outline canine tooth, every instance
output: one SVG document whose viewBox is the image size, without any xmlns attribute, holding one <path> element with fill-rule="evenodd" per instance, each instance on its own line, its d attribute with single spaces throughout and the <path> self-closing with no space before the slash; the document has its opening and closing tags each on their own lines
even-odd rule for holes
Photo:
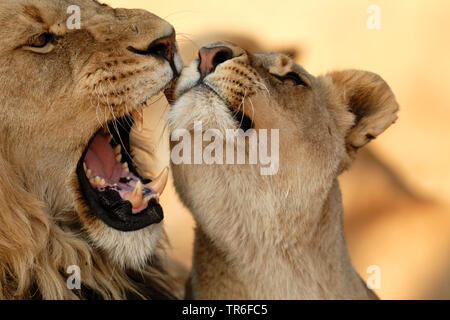
<svg viewBox="0 0 450 320">
<path fill-rule="evenodd" d="M 115 158 L 118 163 L 121 163 L 122 157 L 122 155 L 121 154 L 117 154 Z"/>
<path fill-rule="evenodd" d="M 120 144 L 118 145 L 114 148 L 115 155 L 117 155 L 121 154 L 121 146 Z"/>
<path fill-rule="evenodd" d="M 128 173 L 130 172 L 129 169 L 128 163 L 126 162 L 122 164 L 122 167 L 125 172 Z"/>
<path fill-rule="evenodd" d="M 112 136 L 110 135 L 108 135 L 107 139 L 108 143 L 111 143 L 112 139 Z"/>
<path fill-rule="evenodd" d="M 132 192 L 135 193 L 140 194 L 142 197 L 142 193 L 143 187 L 142 182 L 139 180 L 136 185 L 135 190 Z"/>
<path fill-rule="evenodd" d="M 139 208 L 142 204 L 143 200 L 143 193 L 142 195 L 143 186 L 141 182 L 139 180 L 134 190 L 132 193 L 126 193 L 124 196 L 124 200 L 130 201 L 132 205 L 133 208 L 135 209 Z"/>
<path fill-rule="evenodd" d="M 163 192 L 167 183 L 169 175 L 169 169 L 167 166 L 158 177 L 152 180 L 152 182 L 146 185 L 147 187 L 151 189 L 153 193 L 160 194 Z"/>
<path fill-rule="evenodd" d="M 143 110 L 141 109 L 134 109 L 131 114 L 133 118 L 134 124 L 138 132 L 141 132 L 143 128 Z"/>
<path fill-rule="evenodd" d="M 92 172 L 89 168 L 86 172 L 86 175 L 88 179 L 90 179 Z"/>
</svg>

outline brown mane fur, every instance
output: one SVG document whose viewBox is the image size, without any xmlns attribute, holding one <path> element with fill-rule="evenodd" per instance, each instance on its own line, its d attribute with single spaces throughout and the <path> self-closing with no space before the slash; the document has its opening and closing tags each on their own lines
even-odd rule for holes
<svg viewBox="0 0 450 320">
<path fill-rule="evenodd" d="M 165 262 L 161 257 L 160 239 L 163 234 L 161 226 L 156 225 L 134 232 L 125 233 L 114 230 L 90 214 L 79 194 L 75 168 L 90 139 L 105 122 L 121 116 L 162 90 L 172 78 L 171 67 L 154 58 L 135 55 L 126 49 L 130 45 L 141 48 L 172 31 L 172 27 L 165 21 L 146 11 L 115 9 L 91 0 L 5 0 L 0 5 L 0 167 L 0 299 L 78 299 L 173 298 L 170 276 L 165 270 Z M 30 40 L 47 31 L 57 35 L 57 42 L 46 51 L 29 47 Z M 66 29 L 67 9 L 70 5 L 78 5 L 82 10 L 81 30 Z M 70 290 L 67 286 L 67 268 L 73 265 L 81 267 L 82 290 Z M 181 66 L 181 61 L 177 55 L 176 65 Z"/>
</svg>

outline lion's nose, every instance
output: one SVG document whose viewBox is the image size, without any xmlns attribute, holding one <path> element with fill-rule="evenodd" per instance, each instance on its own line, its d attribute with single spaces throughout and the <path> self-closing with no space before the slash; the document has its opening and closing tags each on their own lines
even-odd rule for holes
<svg viewBox="0 0 450 320">
<path fill-rule="evenodd" d="M 201 74 L 203 78 L 210 74 L 214 72 L 217 66 L 224 62 L 233 58 L 233 52 L 230 48 L 223 46 L 216 47 L 204 47 L 199 50 L 199 55 L 200 63 L 199 67 Z"/>
<path fill-rule="evenodd" d="M 171 35 L 156 40 L 151 43 L 147 49 L 148 53 L 157 55 L 165 59 L 170 62 L 174 57 L 175 50 L 176 44 L 176 38 L 175 31 L 173 31 Z"/>
<path fill-rule="evenodd" d="M 174 57 L 176 49 L 176 35 L 175 31 L 171 31 L 173 32 L 168 36 L 160 38 L 155 40 L 150 44 L 146 50 L 140 50 L 130 46 L 128 50 L 135 53 L 143 55 L 154 55 L 163 58 L 169 62 L 175 74 L 178 75 L 178 72 L 175 66 Z"/>
</svg>

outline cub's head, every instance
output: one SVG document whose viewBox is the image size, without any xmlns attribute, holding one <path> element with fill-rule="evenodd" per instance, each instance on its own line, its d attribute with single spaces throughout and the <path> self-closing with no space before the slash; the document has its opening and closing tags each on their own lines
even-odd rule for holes
<svg viewBox="0 0 450 320">
<path fill-rule="evenodd" d="M 357 150 L 386 130 L 397 118 L 398 105 L 390 88 L 378 75 L 366 71 L 350 70 L 334 72 L 318 77 L 313 76 L 286 55 L 274 53 L 250 54 L 241 48 L 225 43 L 215 43 L 202 48 L 199 53 L 199 58 L 193 61 L 183 71 L 176 88 L 177 99 L 169 114 L 169 121 L 172 131 L 172 156 L 176 185 L 183 199 L 194 212 L 214 202 L 214 197 L 224 194 L 224 200 L 219 205 L 229 207 L 230 213 L 240 209 L 233 207 L 233 203 L 251 202 L 269 209 L 276 203 L 288 205 L 285 200 L 291 195 L 303 202 L 307 197 L 326 196 L 337 176 L 349 166 Z M 203 133 L 199 139 L 195 139 L 196 130 Z M 245 141 L 245 145 L 239 149 L 239 141 Z M 191 143 L 181 143 L 191 136 Z M 240 154 L 245 149 L 245 158 Z M 272 153 L 272 162 L 267 161 Z M 191 134 L 183 134 L 184 129 Z M 229 129 L 242 129 L 240 132 Z"/>
<path fill-rule="evenodd" d="M 134 164 L 130 149 L 130 132 L 141 125 L 143 108 L 151 106 L 151 100 L 166 88 L 182 67 L 175 40 L 175 31 L 169 23 L 150 13 L 142 10 L 115 9 L 93 0 L 7 0 L 0 3 L 0 107 L 1 157 L 9 166 L 16 187 L 32 195 L 37 200 L 52 222 L 73 237 L 85 234 L 92 246 L 110 254 L 119 264 L 137 266 L 145 262 L 156 242 L 163 214 L 158 199 L 168 172 L 152 182 L 149 177 L 142 177 Z M 25 200 L 15 199 L 17 195 L 12 191 L 10 197 L 1 201 L 21 204 Z"/>
</svg>

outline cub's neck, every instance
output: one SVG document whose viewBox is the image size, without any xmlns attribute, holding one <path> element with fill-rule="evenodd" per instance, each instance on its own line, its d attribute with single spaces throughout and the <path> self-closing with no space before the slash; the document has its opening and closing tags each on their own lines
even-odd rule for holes
<svg viewBox="0 0 450 320">
<path fill-rule="evenodd" d="M 196 244 L 194 260 L 194 278 L 203 278 L 202 285 L 192 284 L 197 298 L 213 298 L 237 299 L 241 298 L 260 299 L 327 299 L 368 298 L 368 291 L 352 267 L 345 243 L 342 222 L 342 207 L 339 186 L 335 179 L 326 197 L 319 195 L 307 202 L 291 200 L 288 194 L 285 199 L 274 199 L 281 196 L 265 194 L 263 199 L 248 199 L 247 204 L 240 208 L 239 212 L 229 212 L 230 206 L 216 207 L 214 212 L 209 213 L 210 219 L 197 218 Z M 213 217 L 222 217 L 215 221 Z"/>
</svg>

